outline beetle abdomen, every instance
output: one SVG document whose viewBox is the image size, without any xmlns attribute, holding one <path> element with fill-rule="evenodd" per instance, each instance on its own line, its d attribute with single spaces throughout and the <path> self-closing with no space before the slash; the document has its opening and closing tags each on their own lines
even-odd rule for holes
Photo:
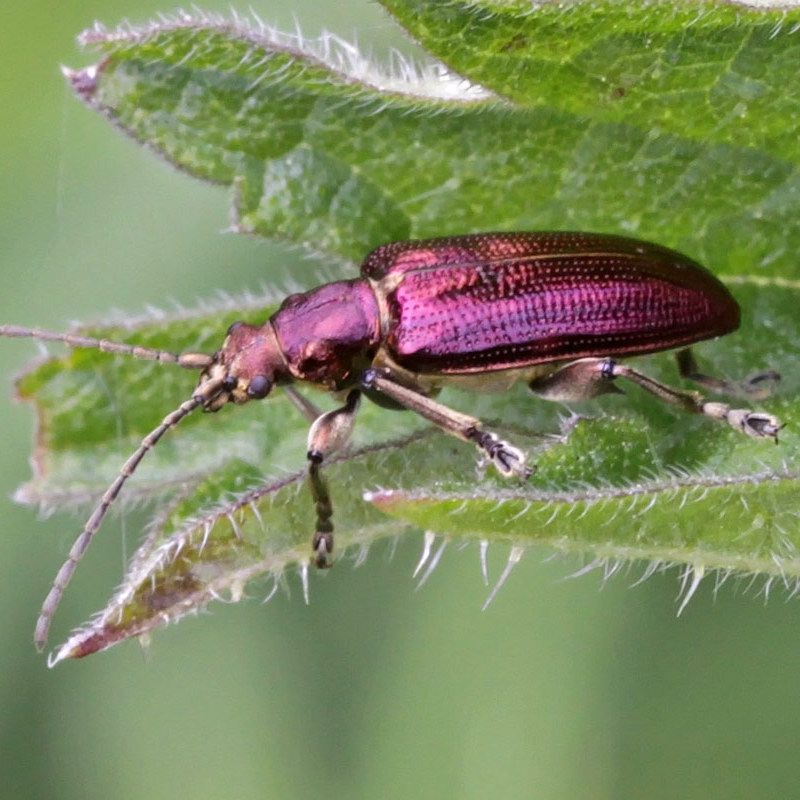
<svg viewBox="0 0 800 800">
<path fill-rule="evenodd" d="M 638 354 L 673 348 L 730 332 L 739 326 L 739 308 L 727 289 L 707 270 L 681 254 L 655 245 L 621 237 L 575 233 L 487 234 L 386 245 L 370 254 L 361 272 L 372 279 L 385 298 L 390 318 L 386 346 L 396 362 L 412 371 L 457 374 L 514 368 L 581 357 Z"/>
</svg>

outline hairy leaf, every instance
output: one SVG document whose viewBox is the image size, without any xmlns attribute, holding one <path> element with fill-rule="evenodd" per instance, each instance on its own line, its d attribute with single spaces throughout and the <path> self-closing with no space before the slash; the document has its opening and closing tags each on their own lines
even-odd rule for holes
<svg viewBox="0 0 800 800">
<path fill-rule="evenodd" d="M 447 538 L 516 544 L 545 543 L 565 552 L 585 552 L 594 565 L 642 559 L 658 564 L 687 564 L 696 569 L 761 573 L 794 585 L 800 577 L 798 516 L 797 397 L 800 378 L 789 370 L 779 392 L 765 404 L 789 424 L 778 445 L 752 440 L 721 424 L 671 411 L 637 390 L 582 406 L 579 417 L 564 416 L 565 409 L 539 402 L 520 389 L 504 395 L 472 395 L 448 390 L 442 397 L 454 407 L 478 412 L 506 437 L 529 450 L 538 470 L 529 482 L 509 481 L 477 468 L 473 448 L 422 426 L 414 417 L 366 405 L 358 420 L 354 449 L 326 467 L 335 503 L 338 551 L 364 556 L 370 543 L 418 526 Z M 240 598 L 251 579 L 262 577 L 262 595 L 298 569 L 306 582 L 313 507 L 303 471 L 305 422 L 282 396 L 207 417 L 190 417 L 142 466 L 126 490 L 130 498 L 172 494 L 132 564 L 125 582 L 102 615 L 68 641 L 57 658 L 84 655 L 192 612 L 217 596 Z M 102 353 L 82 352 L 79 371 L 74 356 L 46 362 L 21 380 L 22 393 L 36 393 L 41 420 L 39 449 L 48 459 L 37 463 L 37 476 L 20 495 L 52 504 L 96 496 L 143 433 L 192 390 L 189 377 L 175 367 L 126 362 Z M 733 289 L 745 308 L 752 309 L 740 334 L 701 347 L 705 365 L 721 375 L 740 376 L 755 368 L 793 363 L 798 326 L 795 310 L 800 287 L 738 280 Z M 215 325 L 215 314 L 191 319 L 142 323 L 131 330 L 109 329 L 121 339 L 158 344 L 179 339 L 193 349 Z M 78 426 L 73 419 L 75 394 L 89 378 L 116 412 L 108 424 Z M 675 383 L 675 368 L 666 355 L 647 361 L 649 373 Z M 141 404 L 141 393 L 130 390 L 141 383 L 158 387 L 158 398 Z"/>
<path fill-rule="evenodd" d="M 382 74 L 331 37 L 312 43 L 279 34 L 267 27 L 189 16 L 143 28 L 89 31 L 81 38 L 104 54 L 98 65 L 69 75 L 80 97 L 131 135 L 194 176 L 233 187 L 239 228 L 301 244 L 312 250 L 359 261 L 369 248 L 388 240 L 494 229 L 577 229 L 627 232 L 675 246 L 726 272 L 797 275 L 794 241 L 800 201 L 798 126 L 800 117 L 796 71 L 800 58 L 800 11 L 755 11 L 715 2 L 657 2 L 638 7 L 615 2 L 523 5 L 435 2 L 386 3 L 419 40 L 484 90 L 422 66 L 413 80 Z"/>
<path fill-rule="evenodd" d="M 769 367 L 785 373 L 779 392 L 761 404 L 788 424 L 778 445 L 749 439 L 721 424 L 675 412 L 635 389 L 569 410 L 536 402 L 520 387 L 500 396 L 444 391 L 442 401 L 487 420 L 504 436 L 530 451 L 538 470 L 529 482 L 509 481 L 477 468 L 473 448 L 429 430 L 414 417 L 366 405 L 359 416 L 353 448 L 326 468 L 335 504 L 337 550 L 362 558 L 375 540 L 420 527 L 448 540 L 512 543 L 512 562 L 534 541 L 586 556 L 590 566 L 644 559 L 652 565 L 683 564 L 699 579 L 709 570 L 763 574 L 793 587 L 800 578 L 797 433 L 798 267 L 800 192 L 798 169 L 796 68 L 800 11 L 757 11 L 707 2 L 530 4 L 384 1 L 402 24 L 457 75 L 436 63 L 381 72 L 332 36 L 309 42 L 241 21 L 187 14 L 143 28 L 92 29 L 81 40 L 102 53 L 97 65 L 66 74 L 77 95 L 123 130 L 189 174 L 231 188 L 238 229 L 288 241 L 352 265 L 374 245 L 394 239 L 495 229 L 578 228 L 630 233 L 671 245 L 701 259 L 728 281 L 745 311 L 742 332 L 698 349 L 706 371 L 735 378 Z M 64 644 L 56 659 L 87 654 L 195 611 L 215 597 L 251 594 L 267 593 L 298 569 L 305 585 L 314 510 L 303 472 L 307 423 L 283 396 L 212 415 L 193 414 L 158 445 L 126 487 L 124 499 L 163 498 L 162 506 L 119 591 L 98 618 Z M 38 364 L 19 381 L 20 395 L 36 402 L 39 421 L 34 478 L 19 491 L 20 500 L 52 507 L 95 500 L 140 438 L 191 393 L 194 377 L 174 368 L 79 351 Z M 266 319 L 277 297 L 99 329 L 91 333 L 173 350 L 216 350 L 233 319 Z M 656 378 L 678 382 L 670 357 L 663 354 L 640 365 Z"/>
</svg>

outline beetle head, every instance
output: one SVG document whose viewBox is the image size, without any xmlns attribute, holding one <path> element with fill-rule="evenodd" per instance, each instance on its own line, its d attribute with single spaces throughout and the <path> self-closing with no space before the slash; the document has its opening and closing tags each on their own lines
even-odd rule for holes
<svg viewBox="0 0 800 800">
<path fill-rule="evenodd" d="M 221 349 L 214 354 L 212 361 L 201 374 L 195 394 L 204 397 L 202 405 L 204 411 L 217 411 L 228 403 L 242 404 L 255 399 L 262 399 L 268 396 L 277 380 L 286 373 L 284 357 L 278 345 L 271 325 L 268 321 L 262 326 L 254 326 L 241 322 L 235 322 L 229 329 Z M 210 392 L 208 388 L 221 385 L 222 391 Z"/>
</svg>

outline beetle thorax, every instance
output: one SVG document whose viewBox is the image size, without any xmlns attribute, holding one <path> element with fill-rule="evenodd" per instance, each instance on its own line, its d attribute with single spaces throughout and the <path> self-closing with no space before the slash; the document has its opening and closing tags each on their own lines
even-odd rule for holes
<svg viewBox="0 0 800 800">
<path fill-rule="evenodd" d="M 380 343 L 380 324 L 378 306 L 374 293 L 366 281 L 357 279 L 326 284 L 306 292 L 288 297 L 271 319 L 276 345 L 285 360 L 285 366 L 293 379 L 319 385 L 330 390 L 341 390 L 356 382 L 360 373 L 370 365 Z"/>
</svg>

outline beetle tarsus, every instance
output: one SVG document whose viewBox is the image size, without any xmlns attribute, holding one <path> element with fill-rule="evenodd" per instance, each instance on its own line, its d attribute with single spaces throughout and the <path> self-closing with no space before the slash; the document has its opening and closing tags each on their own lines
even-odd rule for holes
<svg viewBox="0 0 800 800">
<path fill-rule="evenodd" d="M 755 412 L 748 409 L 732 409 L 724 403 L 705 403 L 702 411 L 705 415 L 725 420 L 730 426 L 753 438 L 772 438 L 777 444 L 779 431 L 785 426 L 774 416 L 763 412 Z"/>
<path fill-rule="evenodd" d="M 747 411 L 741 423 L 742 428 L 747 435 L 758 438 L 763 437 L 772 438 L 778 444 L 778 433 L 785 425 L 772 415 L 761 412 L 755 412 Z M 731 413 L 737 413 L 736 410 Z"/>
<path fill-rule="evenodd" d="M 332 566 L 329 556 L 332 552 L 334 547 L 333 524 L 332 520 L 333 508 L 326 481 L 320 472 L 320 461 L 310 461 L 308 474 L 311 492 L 314 503 L 316 515 L 315 532 L 312 538 L 313 561 L 318 568 L 322 569 Z"/>
<path fill-rule="evenodd" d="M 333 535 L 331 526 L 331 531 L 316 531 L 312 541 L 312 546 L 314 554 L 314 564 L 319 569 L 326 569 L 331 567 L 332 563 L 328 557 L 332 552 L 333 548 Z"/>
<path fill-rule="evenodd" d="M 501 439 L 494 433 L 477 428 L 467 432 L 467 438 L 483 451 L 488 461 L 505 477 L 516 476 L 526 479 L 532 475 L 533 469 L 527 465 L 527 455 L 521 450 Z"/>
</svg>

